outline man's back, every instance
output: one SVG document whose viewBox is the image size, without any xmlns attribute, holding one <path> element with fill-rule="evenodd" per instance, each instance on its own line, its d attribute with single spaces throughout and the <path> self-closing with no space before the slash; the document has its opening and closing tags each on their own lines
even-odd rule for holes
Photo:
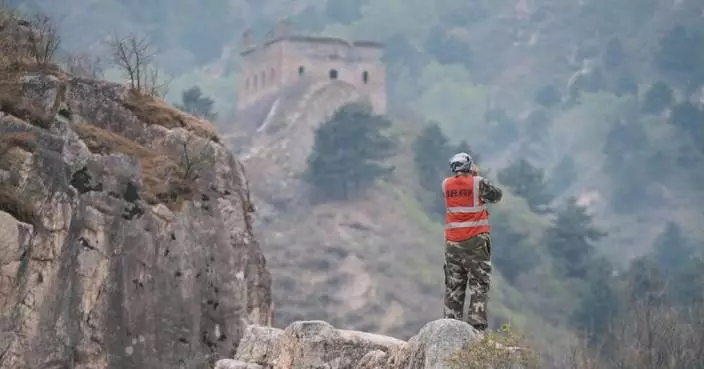
<svg viewBox="0 0 704 369">
<path fill-rule="evenodd" d="M 446 178 L 443 182 L 443 192 L 446 208 L 446 239 L 458 242 L 471 238 L 479 233 L 490 233 L 489 214 L 485 204 L 485 198 L 491 202 L 496 202 L 500 200 L 502 195 L 501 190 L 482 177 L 462 174 Z"/>
<path fill-rule="evenodd" d="M 488 328 L 487 308 L 491 270 L 491 242 L 489 216 L 485 203 L 495 203 L 501 200 L 503 191 L 478 174 L 478 170 L 467 153 L 459 153 L 450 158 L 450 168 L 456 174 L 443 180 L 443 195 L 445 200 L 446 214 L 445 234 L 446 238 L 444 271 L 445 277 L 444 318 L 463 320 L 465 293 L 468 284 L 472 295 L 469 307 L 468 322 L 477 329 L 482 330 Z"/>
</svg>

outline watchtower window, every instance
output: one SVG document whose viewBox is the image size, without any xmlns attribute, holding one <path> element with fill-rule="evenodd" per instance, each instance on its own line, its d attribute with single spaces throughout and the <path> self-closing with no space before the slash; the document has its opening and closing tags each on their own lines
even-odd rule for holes
<svg viewBox="0 0 704 369">
<path fill-rule="evenodd" d="M 363 83 L 366 84 L 368 83 L 368 78 L 369 76 L 367 71 L 364 71 L 362 75 Z"/>
<path fill-rule="evenodd" d="M 329 78 L 332 80 L 336 80 L 338 78 L 338 74 L 337 70 L 333 69 L 332 68 L 329 72 Z"/>
<path fill-rule="evenodd" d="M 270 69 L 270 82 L 273 83 L 275 82 L 275 71 L 274 69 Z"/>
<path fill-rule="evenodd" d="M 266 83 L 267 81 L 265 76 L 265 72 L 263 70 L 260 74 L 260 79 L 262 87 L 265 87 L 267 83 Z"/>
<path fill-rule="evenodd" d="M 257 80 L 257 76 L 256 74 L 252 76 L 253 80 L 253 89 L 255 89 L 256 91 L 258 82 Z"/>
<path fill-rule="evenodd" d="M 305 68 L 303 66 L 299 66 L 298 69 L 298 74 L 299 76 L 303 76 L 305 72 Z"/>
</svg>

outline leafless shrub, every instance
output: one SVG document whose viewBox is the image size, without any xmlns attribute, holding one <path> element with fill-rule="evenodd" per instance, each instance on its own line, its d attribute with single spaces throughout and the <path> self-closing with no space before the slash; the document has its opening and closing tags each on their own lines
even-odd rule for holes
<svg viewBox="0 0 704 369">
<path fill-rule="evenodd" d="M 187 139 L 181 143 L 182 152 L 181 152 L 179 162 L 184 180 L 189 181 L 194 181 L 198 179 L 203 171 L 215 164 L 215 160 L 208 148 L 209 141 L 202 139 L 196 140 L 195 136 L 189 135 Z"/>
<path fill-rule="evenodd" d="M 168 92 L 168 88 L 171 78 L 163 75 L 160 68 L 154 63 L 150 68 L 147 69 L 146 93 L 151 96 L 164 97 Z"/>
<path fill-rule="evenodd" d="M 37 125 L 44 126 L 43 118 L 33 106 L 22 106 L 19 101 L 22 87 L 21 76 L 29 71 L 58 72 L 58 67 L 52 62 L 60 44 L 60 40 L 57 31 L 49 17 L 39 14 L 26 18 L 12 10 L 4 4 L 0 3 L 0 109 L 22 118 L 36 121 Z"/>
<path fill-rule="evenodd" d="M 65 71 L 76 76 L 86 78 L 98 79 L 103 77 L 103 61 L 101 57 L 85 53 L 67 53 L 64 58 L 64 67 Z"/>
<path fill-rule="evenodd" d="M 16 13 L 10 9 L 7 5 L 0 3 L 0 50 L 3 50 L 0 54 L 0 66 L 4 69 L 20 61 L 26 52 L 22 46 L 22 38 L 20 24 L 19 25 L 20 19 Z"/>
<path fill-rule="evenodd" d="M 704 369 L 704 306 L 700 305 L 685 308 L 670 306 L 658 300 L 662 295 L 661 290 L 646 298 L 636 299 L 632 297 L 628 298 L 621 314 L 613 318 L 605 339 L 596 347 L 587 348 L 582 342 L 566 359 L 563 368 L 580 369 Z"/>
<path fill-rule="evenodd" d="M 160 83 L 160 72 L 158 67 L 154 64 L 154 59 L 156 52 L 147 38 L 132 34 L 124 37 L 115 36 L 107 42 L 113 62 L 125 75 L 129 82 L 129 87 L 133 90 L 151 96 L 163 96 L 166 90 L 167 83 Z"/>
<path fill-rule="evenodd" d="M 447 361 L 454 369 L 537 369 L 541 367 L 541 359 L 537 352 L 528 344 L 528 340 L 523 335 L 513 331 L 510 325 L 503 325 L 499 331 L 491 331 L 485 332 L 479 340 L 471 344 L 466 348 L 459 351 Z"/>
<path fill-rule="evenodd" d="M 38 210 L 33 206 L 32 202 L 27 199 L 27 196 L 22 196 L 18 188 L 6 183 L 0 183 L 0 210 L 1 210 L 10 214 L 19 221 L 36 226 L 40 223 L 40 216 Z"/>
<path fill-rule="evenodd" d="M 30 31 L 28 39 L 30 50 L 30 54 L 38 65 L 44 67 L 52 63 L 55 55 L 59 48 L 61 40 L 57 30 L 49 16 L 42 14 L 36 14 L 28 19 Z"/>
</svg>

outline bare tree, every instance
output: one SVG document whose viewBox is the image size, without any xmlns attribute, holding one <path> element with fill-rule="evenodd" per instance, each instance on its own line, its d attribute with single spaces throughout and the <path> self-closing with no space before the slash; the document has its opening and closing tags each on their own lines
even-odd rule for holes
<svg viewBox="0 0 704 369">
<path fill-rule="evenodd" d="M 154 59 L 156 53 L 153 47 L 147 38 L 132 34 L 123 37 L 115 36 L 107 42 L 113 62 L 120 68 L 129 80 L 129 86 L 132 90 L 154 96 L 161 96 L 165 90 L 166 83 L 159 83 L 160 72 L 154 63 Z"/>
<path fill-rule="evenodd" d="M 42 14 L 37 14 L 29 18 L 29 25 L 30 31 L 28 39 L 31 54 L 38 66 L 46 66 L 52 62 L 56 53 L 59 48 L 61 41 L 57 30 L 49 16 Z"/>
<path fill-rule="evenodd" d="M 633 295 L 627 297 L 622 313 L 612 319 L 607 337 L 596 347 L 587 348 L 584 343 L 580 344 L 568 358 L 562 368 L 581 369 L 704 369 L 704 305 L 682 308 L 657 301 L 664 295 L 664 289 L 659 289 L 637 298 Z M 629 290 L 634 290 L 630 285 Z"/>
<path fill-rule="evenodd" d="M 64 68 L 69 73 L 79 77 L 97 79 L 103 77 L 103 61 L 100 57 L 86 53 L 67 53 L 64 58 Z"/>
<path fill-rule="evenodd" d="M 155 64 L 146 70 L 147 76 L 146 84 L 145 85 L 146 93 L 151 96 L 155 96 L 164 97 L 168 92 L 168 88 L 171 78 L 163 75 L 160 68 Z"/>
<path fill-rule="evenodd" d="M 0 50 L 3 50 L 0 54 L 0 66 L 6 67 L 21 60 L 26 52 L 22 47 L 21 36 L 18 15 L 4 3 L 4 0 L 0 0 Z"/>
<path fill-rule="evenodd" d="M 196 142 L 196 139 L 194 135 L 189 135 L 188 138 L 181 143 L 182 147 L 182 152 L 180 156 L 180 163 L 184 179 L 188 181 L 194 181 L 199 178 L 200 174 L 205 170 L 213 165 L 215 161 L 214 156 L 208 151 L 208 140 L 200 140 L 200 143 Z"/>
</svg>

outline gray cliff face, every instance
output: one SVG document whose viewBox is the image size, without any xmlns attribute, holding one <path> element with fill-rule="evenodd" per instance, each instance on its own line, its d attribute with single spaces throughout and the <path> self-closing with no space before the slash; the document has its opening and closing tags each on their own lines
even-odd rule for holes
<svg viewBox="0 0 704 369">
<path fill-rule="evenodd" d="M 258 243 L 252 238 L 252 207 L 242 166 L 218 140 L 210 125 L 174 109 L 160 101 L 132 94 L 121 86 L 57 74 L 28 74 L 23 77 L 21 98 L 2 104 L 0 115 L 0 368 L 194 368 L 210 366 L 216 358 L 233 356 L 246 324 L 270 323 L 271 279 Z"/>
</svg>

